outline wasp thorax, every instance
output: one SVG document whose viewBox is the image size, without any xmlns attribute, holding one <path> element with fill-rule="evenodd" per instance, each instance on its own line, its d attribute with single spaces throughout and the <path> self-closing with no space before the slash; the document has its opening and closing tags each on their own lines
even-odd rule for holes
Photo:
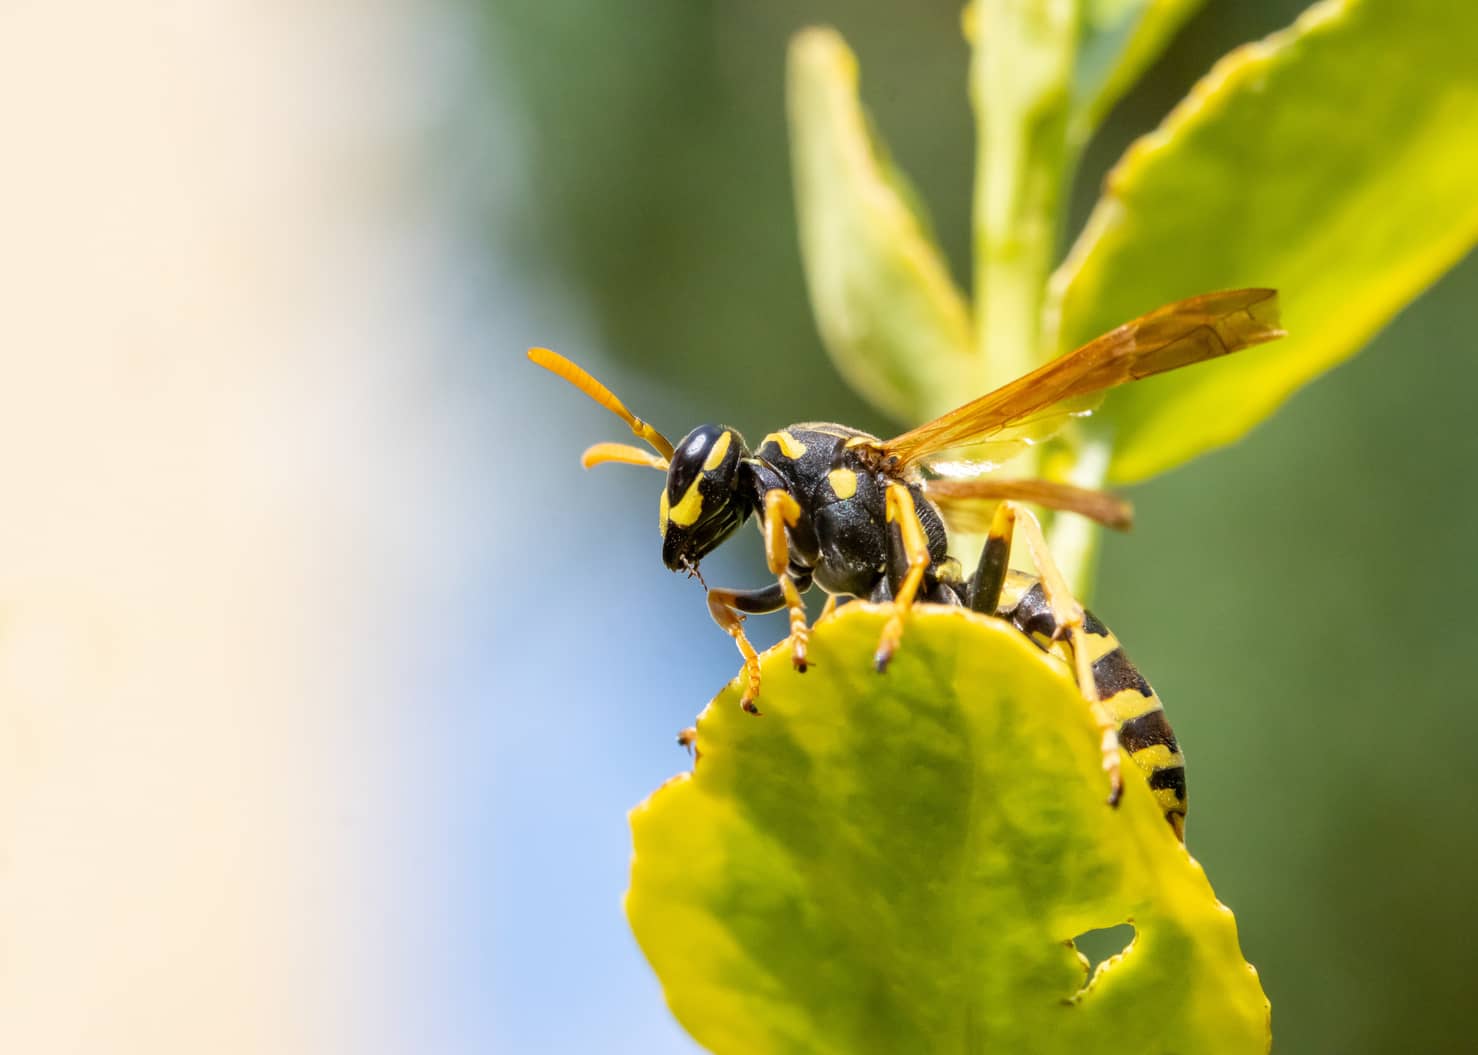
<svg viewBox="0 0 1478 1055">
<path fill-rule="evenodd" d="M 742 461 L 749 453 L 742 436 L 736 430 L 716 425 L 703 425 L 691 431 L 677 445 L 669 466 L 666 485 L 659 503 L 664 563 L 672 570 L 695 568 L 699 560 L 726 539 L 750 513 L 749 503 L 739 487 Z"/>
</svg>

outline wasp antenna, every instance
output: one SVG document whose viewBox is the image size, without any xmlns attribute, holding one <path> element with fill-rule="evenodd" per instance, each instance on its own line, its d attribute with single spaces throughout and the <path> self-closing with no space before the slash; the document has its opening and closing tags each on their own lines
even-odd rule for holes
<svg viewBox="0 0 1478 1055">
<path fill-rule="evenodd" d="M 666 472 L 669 466 L 668 460 L 637 447 L 628 444 L 604 442 L 592 445 L 581 455 L 581 464 L 583 468 L 588 469 L 600 464 L 614 463 L 644 466 Z"/>
<path fill-rule="evenodd" d="M 675 452 L 672 444 L 662 433 L 630 412 L 612 392 L 582 368 L 568 359 L 548 349 L 535 347 L 529 349 L 527 354 L 530 360 L 571 384 L 594 401 L 622 419 L 630 426 L 634 434 L 646 441 L 664 458 L 670 460 Z"/>
</svg>

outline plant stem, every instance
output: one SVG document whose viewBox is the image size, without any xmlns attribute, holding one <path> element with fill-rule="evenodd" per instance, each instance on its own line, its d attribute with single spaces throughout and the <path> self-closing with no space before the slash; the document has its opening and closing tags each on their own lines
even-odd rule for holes
<svg viewBox="0 0 1478 1055">
<path fill-rule="evenodd" d="M 1060 514 L 1054 517 L 1047 532 L 1048 546 L 1074 595 L 1085 602 L 1089 597 L 1097 565 L 1098 547 L 1103 529 L 1096 523 L 1082 516 Z M 1084 438 L 1074 445 L 1075 460 L 1065 482 L 1089 489 L 1102 488 L 1111 457 L 1111 445 L 1104 436 Z"/>
<path fill-rule="evenodd" d="M 1056 351 L 1041 346 L 1041 318 L 1046 282 L 1055 255 L 1069 153 L 1067 131 L 1078 23 L 1077 0 L 976 0 L 966 22 L 975 44 L 970 79 L 977 126 L 976 180 L 974 194 L 975 317 L 982 390 L 997 387 L 1038 365 Z"/>
<path fill-rule="evenodd" d="M 1080 0 L 975 0 L 966 14 L 966 29 L 974 47 L 969 83 L 977 128 L 973 232 L 977 391 L 988 391 L 1025 374 L 1057 352 L 1042 341 L 1042 316 L 1047 282 L 1057 248 L 1067 170 L 1072 155 L 1067 138 Z M 1074 589 L 1081 589 L 1093 543 L 1079 539 L 1072 556 Z M 1013 474 L 1036 475 L 1039 453 L 1031 448 L 1012 463 Z M 1020 546 L 1012 558 L 1018 567 L 1030 564 Z"/>
</svg>

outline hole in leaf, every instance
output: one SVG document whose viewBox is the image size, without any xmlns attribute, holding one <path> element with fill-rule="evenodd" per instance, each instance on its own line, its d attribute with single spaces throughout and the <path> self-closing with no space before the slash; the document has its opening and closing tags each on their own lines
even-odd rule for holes
<svg viewBox="0 0 1478 1055">
<path fill-rule="evenodd" d="M 1124 923 L 1110 927 L 1091 930 L 1079 935 L 1073 939 L 1073 946 L 1089 961 L 1089 979 L 1105 961 L 1126 950 L 1135 937 L 1135 929 L 1130 923 Z"/>
</svg>

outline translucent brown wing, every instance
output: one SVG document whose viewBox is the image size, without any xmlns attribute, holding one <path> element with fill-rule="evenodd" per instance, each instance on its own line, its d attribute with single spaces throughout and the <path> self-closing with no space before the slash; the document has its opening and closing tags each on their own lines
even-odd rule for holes
<svg viewBox="0 0 1478 1055">
<path fill-rule="evenodd" d="M 941 479 L 924 481 L 923 488 L 925 495 L 940 511 L 951 529 L 971 533 L 980 533 L 989 529 L 995 509 L 1003 499 L 1014 499 L 1053 509 L 1080 514 L 1115 530 L 1128 530 L 1132 524 L 1132 507 L 1129 502 L 1109 493 L 1035 479 L 1007 479 L 981 477 L 967 480 Z"/>
<path fill-rule="evenodd" d="M 1045 437 L 1074 412 L 1083 413 L 1086 399 L 1117 385 L 1231 353 L 1285 335 L 1279 325 L 1277 292 L 1269 289 L 1244 289 L 1204 294 L 1164 306 L 1126 324 L 961 407 L 882 444 L 883 453 L 905 465 L 932 454 L 1001 438 L 1007 430 L 1020 434 L 1019 443 Z M 1038 420 L 1046 427 L 1035 436 L 1026 435 Z"/>
</svg>

